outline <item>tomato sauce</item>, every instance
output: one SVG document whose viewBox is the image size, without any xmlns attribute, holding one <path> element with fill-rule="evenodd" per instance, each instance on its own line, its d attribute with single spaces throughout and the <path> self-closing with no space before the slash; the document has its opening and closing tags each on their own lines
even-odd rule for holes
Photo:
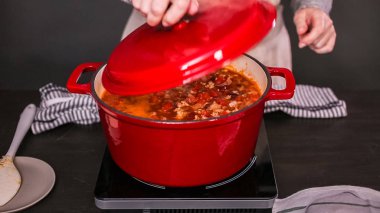
<svg viewBox="0 0 380 213">
<path fill-rule="evenodd" d="M 220 69 L 213 73 L 192 82 L 188 84 L 167 90 L 138 96 L 121 96 L 112 94 L 106 91 L 101 95 L 101 99 L 108 105 L 119 111 L 136 116 L 158 120 L 199 120 L 217 117 L 241 110 L 243 108 L 250 105 L 259 99 L 261 95 L 261 91 L 255 81 L 247 77 L 243 74 L 235 70 L 231 67 L 226 67 Z"/>
</svg>

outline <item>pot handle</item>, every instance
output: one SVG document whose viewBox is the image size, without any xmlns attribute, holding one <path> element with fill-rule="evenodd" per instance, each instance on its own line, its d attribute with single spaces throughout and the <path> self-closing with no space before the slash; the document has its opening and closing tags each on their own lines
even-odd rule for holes
<svg viewBox="0 0 380 213">
<path fill-rule="evenodd" d="M 78 84 L 77 82 L 82 74 L 82 73 L 87 72 L 93 72 L 98 70 L 98 68 L 104 63 L 98 62 L 90 62 L 88 63 L 84 63 L 77 66 L 71 74 L 67 82 L 66 86 L 68 90 L 72 93 L 87 94 L 89 94 L 91 90 L 91 86 L 90 82 L 88 83 L 82 84 Z"/>
<path fill-rule="evenodd" d="M 268 70 L 271 76 L 280 76 L 284 78 L 285 78 L 286 84 L 286 88 L 282 90 L 277 90 L 272 88 L 271 87 L 267 96 L 267 100 L 274 100 L 289 99 L 293 97 L 295 89 L 295 81 L 294 77 L 292 73 L 289 69 L 284 68 L 272 67 L 267 67 Z"/>
</svg>

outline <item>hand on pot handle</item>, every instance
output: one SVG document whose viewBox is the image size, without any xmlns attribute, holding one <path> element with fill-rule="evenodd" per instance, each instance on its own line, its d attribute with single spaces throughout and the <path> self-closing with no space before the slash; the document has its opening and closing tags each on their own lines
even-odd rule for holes
<svg viewBox="0 0 380 213">
<path fill-rule="evenodd" d="M 198 6 L 199 8 L 198 0 L 132 0 L 132 4 L 136 10 L 140 11 L 147 19 L 147 23 L 151 26 L 158 26 L 161 22 L 164 27 L 171 26 L 180 21 L 186 14 L 193 15 L 198 12 Z"/>
</svg>

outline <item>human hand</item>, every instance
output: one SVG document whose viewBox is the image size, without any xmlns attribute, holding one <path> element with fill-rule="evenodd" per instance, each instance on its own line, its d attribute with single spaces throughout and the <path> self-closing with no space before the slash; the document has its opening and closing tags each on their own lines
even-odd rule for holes
<svg viewBox="0 0 380 213">
<path fill-rule="evenodd" d="M 299 48 L 303 48 L 308 45 L 314 52 L 321 54 L 332 52 L 334 48 L 336 39 L 336 32 L 332 21 L 330 17 L 324 12 L 320 9 L 316 8 L 304 8 L 296 11 L 295 15 L 293 20 L 296 26 L 297 32 L 299 39 Z"/>
<path fill-rule="evenodd" d="M 151 26 L 156 26 L 161 23 L 165 27 L 170 26 L 176 23 L 181 20 L 181 18 L 187 14 L 194 15 L 198 10 L 199 5 L 197 0 L 132 0 L 132 4 L 136 10 L 140 11 L 147 19 L 147 23 Z"/>
</svg>

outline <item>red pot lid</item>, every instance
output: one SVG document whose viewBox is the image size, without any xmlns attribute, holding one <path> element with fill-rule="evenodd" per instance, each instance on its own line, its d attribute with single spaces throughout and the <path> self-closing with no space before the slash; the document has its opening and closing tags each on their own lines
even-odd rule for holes
<svg viewBox="0 0 380 213">
<path fill-rule="evenodd" d="M 120 95 L 137 95 L 149 93 L 171 88 L 187 83 L 212 72 L 221 67 L 226 61 L 236 58 L 263 39 L 273 26 L 276 16 L 276 10 L 274 6 L 262 0 L 221 0 L 219 1 L 210 1 L 209 5 L 204 5 L 195 16 L 168 29 L 154 27 L 144 24 L 129 35 L 115 48 L 110 57 L 102 77 L 102 84 L 109 92 Z"/>
</svg>

